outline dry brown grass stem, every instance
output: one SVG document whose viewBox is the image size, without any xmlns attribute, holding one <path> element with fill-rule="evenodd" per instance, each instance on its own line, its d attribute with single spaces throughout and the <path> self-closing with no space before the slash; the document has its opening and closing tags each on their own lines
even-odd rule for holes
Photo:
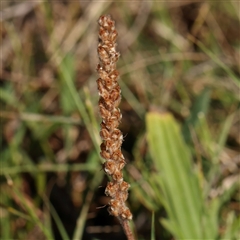
<svg viewBox="0 0 240 240">
<path fill-rule="evenodd" d="M 106 160 L 104 164 L 104 171 L 111 176 L 112 181 L 108 183 L 105 192 L 106 195 L 111 197 L 109 204 L 108 210 L 110 214 L 118 218 L 129 240 L 134 239 L 127 221 L 132 220 L 132 215 L 129 209 L 126 205 L 126 201 L 128 197 L 128 190 L 130 186 L 127 182 L 123 181 L 123 177 L 122 170 L 126 163 L 123 155 L 121 151 L 121 147 L 123 139 L 123 136 L 118 127 L 122 117 L 120 110 L 118 107 L 121 100 L 121 90 L 117 80 L 118 80 L 119 74 L 116 68 L 116 64 L 120 55 L 116 50 L 116 46 L 117 32 L 115 28 L 115 23 L 108 14 L 100 17 L 98 22 L 100 26 L 99 33 L 99 39 L 98 50 L 99 62 L 97 69 L 100 78 L 97 81 L 100 98 L 99 101 L 99 109 L 102 120 L 100 134 L 102 139 L 101 150 L 101 156 Z"/>
</svg>

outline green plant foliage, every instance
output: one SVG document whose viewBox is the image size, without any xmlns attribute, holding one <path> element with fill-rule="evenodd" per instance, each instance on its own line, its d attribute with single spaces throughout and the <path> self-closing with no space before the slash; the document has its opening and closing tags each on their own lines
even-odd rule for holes
<svg viewBox="0 0 240 240">
<path fill-rule="evenodd" d="M 191 113 L 185 122 L 185 123 L 183 126 L 183 134 L 186 142 L 190 142 L 191 138 L 191 133 L 190 129 L 195 126 L 198 122 L 200 112 L 202 114 L 206 114 L 207 111 L 209 106 L 210 98 L 210 93 L 211 93 L 210 89 L 206 88 L 201 93 L 197 98 L 194 103 L 191 109 Z"/>
<path fill-rule="evenodd" d="M 181 135 L 180 128 L 170 113 L 163 113 L 151 112 L 146 115 L 148 141 L 151 154 L 159 175 L 159 184 L 163 193 L 164 205 L 168 215 L 168 219 L 162 220 L 162 224 L 178 239 L 214 239 L 217 237 L 218 231 L 215 220 L 218 213 L 216 210 L 218 203 L 213 201 L 208 211 L 202 196 L 200 186 L 196 172 L 194 172 L 189 151 Z"/>
<path fill-rule="evenodd" d="M 240 112 L 239 77 L 239 3 L 234 1 L 181 1 L 28 1 L 1 0 L 1 28 L 0 113 L 0 208 L 1 218 L 0 239 L 50 239 L 110 239 L 121 240 L 121 229 L 105 208 L 110 199 L 103 194 L 108 180 L 101 165 L 104 161 L 99 154 L 101 139 L 99 135 L 100 123 L 96 67 L 98 39 L 97 20 L 101 14 L 111 14 L 118 30 L 117 49 L 121 54 L 117 66 L 120 76 L 118 80 L 122 97 L 120 107 L 122 114 L 120 128 L 124 136 L 122 149 L 125 160 L 124 177 L 130 184 L 128 204 L 133 214 L 131 225 L 137 240 L 159 239 L 164 240 L 180 239 L 223 240 L 240 240 L 239 203 L 240 199 L 239 168 L 239 116 Z M 149 111 L 153 105 L 165 110 L 165 114 Z M 55 199 L 51 198 L 56 186 L 59 195 Z M 54 235 L 59 233 L 59 238 Z"/>
</svg>

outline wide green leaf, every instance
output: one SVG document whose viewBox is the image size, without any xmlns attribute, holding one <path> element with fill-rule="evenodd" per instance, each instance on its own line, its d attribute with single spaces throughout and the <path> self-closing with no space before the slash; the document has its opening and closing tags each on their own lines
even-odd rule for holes
<svg viewBox="0 0 240 240">
<path fill-rule="evenodd" d="M 181 135 L 181 130 L 171 114 L 167 113 L 149 112 L 146 117 L 148 140 L 151 155 L 156 168 L 159 174 L 159 180 L 164 199 L 164 206 L 166 209 L 168 215 L 169 221 L 168 223 L 176 227 L 168 227 L 169 230 L 173 229 L 175 230 L 170 232 L 178 239 L 203 239 L 203 237 L 214 238 L 215 234 L 211 231 L 204 231 L 203 222 L 204 224 L 204 203 L 200 189 L 197 175 L 194 171 L 192 165 L 189 151 Z M 161 221 L 165 223 L 167 221 Z"/>
</svg>

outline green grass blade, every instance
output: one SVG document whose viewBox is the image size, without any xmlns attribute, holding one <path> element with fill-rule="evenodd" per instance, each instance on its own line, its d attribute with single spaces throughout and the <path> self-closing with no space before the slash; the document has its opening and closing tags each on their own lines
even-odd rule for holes
<svg viewBox="0 0 240 240">
<path fill-rule="evenodd" d="M 208 109 L 210 100 L 210 96 L 211 92 L 210 89 L 206 88 L 201 93 L 197 98 L 195 102 L 192 107 L 190 116 L 187 119 L 184 125 L 183 124 L 183 129 L 182 129 L 185 140 L 188 142 L 191 140 L 191 135 L 190 128 L 195 126 L 197 123 L 199 119 L 199 114 L 202 113 L 206 114 L 206 113 Z"/>
<path fill-rule="evenodd" d="M 233 81 L 239 89 L 240 85 L 240 80 L 228 66 L 223 62 L 211 51 L 200 41 L 199 41 L 192 36 L 189 36 L 189 40 L 198 45 L 202 51 L 208 55 L 216 64 L 224 70 Z"/>
<path fill-rule="evenodd" d="M 64 83 L 68 89 L 69 95 L 72 102 L 75 106 L 79 112 L 83 121 L 84 125 L 85 124 L 88 131 L 94 144 L 95 148 L 95 149 L 99 150 L 100 141 L 100 137 L 97 138 L 92 129 L 90 118 L 86 110 L 85 104 L 84 103 L 80 97 L 73 83 L 73 81 L 70 73 L 65 62 L 63 61 L 60 66 L 59 69 L 60 76 Z"/>
<path fill-rule="evenodd" d="M 59 231 L 61 235 L 62 239 L 70 239 L 61 220 L 54 207 L 50 202 L 49 200 L 48 202 L 50 209 L 51 214 L 53 218 L 54 219 Z M 45 200 L 47 200 L 46 198 Z"/>
<path fill-rule="evenodd" d="M 229 132 L 232 125 L 232 124 L 235 114 L 233 114 L 228 117 L 227 118 L 224 123 L 218 139 L 219 139 L 218 144 L 218 148 L 216 152 L 215 151 L 215 155 L 213 161 L 213 162 L 217 162 L 217 158 L 218 159 L 220 154 L 224 147 L 224 146 L 226 143 Z"/>
<path fill-rule="evenodd" d="M 27 172 L 31 173 L 48 172 L 57 172 L 62 171 L 66 172 L 71 171 L 87 171 L 91 172 L 95 171 L 95 167 L 92 163 L 91 165 L 87 163 L 81 164 L 82 163 L 72 164 L 53 164 L 49 162 L 47 163 L 45 165 L 45 163 L 37 165 L 29 164 L 22 165 L 9 167 L 2 167 L 0 174 L 0 176 L 6 174 L 15 174 Z"/>
<path fill-rule="evenodd" d="M 155 236 L 155 214 L 156 213 L 152 212 L 152 216 L 151 231 L 151 240 L 155 240 L 156 239 Z"/>
<path fill-rule="evenodd" d="M 226 224 L 227 223 L 225 231 L 222 237 L 222 239 L 239 239 L 240 237 L 240 228 L 239 230 L 240 222 L 240 217 L 235 217 L 233 210 L 232 212 L 228 213 L 227 218 Z"/>
<path fill-rule="evenodd" d="M 84 227 L 88 212 L 90 206 L 94 193 L 94 189 L 96 189 L 103 177 L 103 171 L 100 171 L 96 173 L 89 186 L 89 191 L 87 192 L 85 202 L 83 206 L 80 214 L 77 220 L 76 228 L 75 229 L 72 240 L 78 239 L 82 239 L 83 231 L 84 231 Z"/>
<path fill-rule="evenodd" d="M 196 176 L 191 169 L 191 166 L 189 152 L 180 134 L 180 130 L 173 117 L 169 114 L 160 114 L 155 112 L 153 113 L 148 113 L 146 119 L 147 123 L 148 139 L 151 154 L 154 162 L 159 173 L 159 178 L 161 178 L 163 182 L 165 202 L 167 205 L 167 211 L 171 221 L 173 223 L 179 228 L 181 233 L 175 237 L 180 238 L 184 237 L 185 239 L 189 238 L 202 239 L 201 218 L 202 205 L 201 196 L 199 192 L 199 187 Z"/>
<path fill-rule="evenodd" d="M 19 198 L 19 199 L 25 208 L 27 212 L 31 218 L 34 223 L 40 228 L 46 237 L 46 239 L 50 240 L 54 238 L 53 237 L 51 229 L 46 228 L 37 215 L 37 211 L 36 211 L 35 207 L 33 208 L 29 206 L 26 200 L 21 192 L 15 187 L 14 186 L 13 190 L 15 193 Z"/>
</svg>

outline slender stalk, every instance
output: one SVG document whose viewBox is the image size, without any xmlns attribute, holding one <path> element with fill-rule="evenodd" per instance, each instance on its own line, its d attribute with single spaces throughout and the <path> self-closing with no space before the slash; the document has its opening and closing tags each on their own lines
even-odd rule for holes
<svg viewBox="0 0 240 240">
<path fill-rule="evenodd" d="M 122 226 L 126 236 L 127 236 L 128 240 L 134 240 L 134 238 L 133 234 L 129 225 L 129 221 L 125 219 L 126 220 L 119 219 L 120 222 Z"/>
<path fill-rule="evenodd" d="M 132 219 L 132 215 L 125 203 L 128 197 L 128 190 L 130 186 L 127 182 L 123 181 L 123 177 L 122 170 L 126 163 L 123 155 L 121 151 L 121 147 L 123 139 L 123 136 L 121 132 L 118 128 L 122 115 L 118 107 L 121 100 L 121 90 L 118 82 L 119 74 L 116 68 L 116 64 L 120 55 L 116 50 L 116 46 L 117 32 L 115 28 L 115 23 L 108 14 L 100 17 L 98 22 L 100 26 L 99 33 L 99 39 L 98 50 L 99 62 L 97 69 L 100 78 L 97 81 L 100 98 L 99 101 L 99 109 L 102 120 L 100 134 L 102 139 L 101 150 L 101 156 L 105 159 L 104 168 L 106 174 L 110 175 L 112 180 L 108 183 L 105 192 L 106 195 L 111 197 L 108 210 L 110 214 L 118 218 L 128 239 L 133 240 L 134 238 L 129 225 L 128 221 Z"/>
</svg>

